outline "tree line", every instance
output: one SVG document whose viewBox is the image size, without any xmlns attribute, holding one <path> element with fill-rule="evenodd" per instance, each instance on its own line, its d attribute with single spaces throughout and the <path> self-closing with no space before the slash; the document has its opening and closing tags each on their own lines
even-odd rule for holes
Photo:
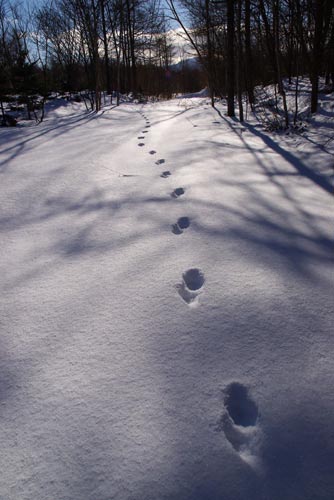
<svg viewBox="0 0 334 500">
<path fill-rule="evenodd" d="M 28 113 L 34 113 L 37 96 L 46 99 L 51 91 L 72 92 L 82 91 L 91 108 L 97 111 L 101 109 L 103 91 L 114 97 L 118 105 L 120 94 L 171 96 L 174 92 L 198 90 L 204 83 L 208 86 L 213 106 L 215 97 L 227 97 L 228 116 L 234 116 L 237 106 L 240 120 L 244 119 L 245 94 L 250 107 L 255 106 L 254 86 L 274 83 L 283 101 L 287 126 L 289 121 L 285 92 L 285 80 L 295 81 L 298 93 L 298 77 L 308 75 L 312 84 L 311 111 L 316 112 L 320 77 L 324 77 L 327 87 L 333 91 L 334 81 L 334 8 L 332 0 L 168 0 L 162 5 L 159 0 L 46 0 L 27 11 L 21 5 L 10 0 L 0 0 L 0 103 L 3 114 L 3 102 L 15 93 L 27 105 Z M 173 54 L 175 49 L 169 37 L 170 19 L 180 25 L 201 66 L 191 69 L 185 65 L 182 72 L 173 70 Z"/>
<path fill-rule="evenodd" d="M 180 24 L 202 63 L 206 73 L 212 101 L 215 95 L 227 96 L 228 116 L 235 116 L 235 102 L 239 103 L 239 118 L 243 121 L 243 102 L 242 95 L 246 92 L 250 107 L 254 105 L 254 89 L 256 85 L 276 84 L 278 92 L 282 97 L 285 114 L 286 126 L 289 120 L 288 116 L 284 82 L 286 77 L 291 84 L 293 77 L 297 78 L 296 90 L 298 93 L 298 76 L 308 75 L 312 84 L 311 103 L 311 113 L 316 112 L 318 103 L 319 77 L 324 76 L 327 88 L 334 91 L 334 5 L 332 0 L 178 0 L 167 0 L 174 18 Z M 188 28 L 183 20 L 186 13 Z"/>
<path fill-rule="evenodd" d="M 8 0 L 0 0 L 0 93 L 2 97 L 17 92 L 27 99 L 29 95 L 38 94 L 43 96 L 54 90 L 69 92 L 85 90 L 92 108 L 98 111 L 101 107 L 102 90 L 110 95 L 114 93 L 118 102 L 120 92 L 140 94 L 144 89 L 146 93 L 168 95 L 171 91 L 171 84 L 168 73 L 172 55 L 172 48 L 168 43 L 166 34 L 167 26 L 163 11 L 157 0 L 48 0 L 26 13 L 22 7 Z"/>
</svg>

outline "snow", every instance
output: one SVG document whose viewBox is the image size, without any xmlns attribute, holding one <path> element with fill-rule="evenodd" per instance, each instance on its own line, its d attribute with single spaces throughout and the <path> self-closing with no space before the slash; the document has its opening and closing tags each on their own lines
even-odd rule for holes
<svg viewBox="0 0 334 500">
<path fill-rule="evenodd" d="M 123 103 L 119 108 L 107 108 L 98 115 L 86 112 L 81 104 L 53 102 L 42 125 L 0 130 L 1 206 L 1 285 L 0 430 L 2 447 L 0 497 L 9 500 L 33 500 L 238 499 L 302 500 L 331 499 L 334 486 L 332 464 L 334 451 L 333 340 L 333 141 L 319 148 L 332 117 L 314 119 L 316 124 L 303 134 L 268 134 L 254 118 L 244 125 L 226 117 L 223 103 L 213 110 L 206 97 L 185 98 L 150 104 Z M 322 100 L 325 112 L 331 105 L 328 96 Z"/>
</svg>

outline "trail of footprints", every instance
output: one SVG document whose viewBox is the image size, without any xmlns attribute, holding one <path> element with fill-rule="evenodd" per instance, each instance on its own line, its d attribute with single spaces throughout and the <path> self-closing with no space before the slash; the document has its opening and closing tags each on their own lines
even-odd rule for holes
<svg viewBox="0 0 334 500">
<path fill-rule="evenodd" d="M 204 273 L 199 268 L 190 268 L 182 274 L 182 282 L 175 286 L 181 298 L 190 306 L 196 306 L 205 281 Z M 189 217 L 183 216 L 178 219 L 177 222 L 172 225 L 172 233 L 175 235 L 181 235 L 190 227 L 191 223 Z M 178 187 L 171 193 L 171 197 L 175 199 L 182 197 L 185 193 L 185 189 L 182 187 Z M 145 127 L 141 133 L 146 134 L 149 132 L 150 122 L 146 115 L 142 112 L 140 114 L 146 121 Z M 165 179 L 171 176 L 172 174 L 170 170 L 165 170 L 160 175 L 160 177 Z M 155 165 L 159 166 L 164 164 L 166 160 L 162 158 L 155 161 Z M 157 153 L 154 149 L 147 152 L 151 155 L 155 155 Z M 140 142 L 137 146 L 143 147 L 146 143 Z M 145 139 L 145 136 L 141 135 L 137 138 L 141 140 Z"/>
<path fill-rule="evenodd" d="M 259 424 L 259 411 L 257 406 L 251 397 L 247 387 L 238 382 L 232 382 L 224 389 L 223 394 L 224 412 L 219 422 L 218 430 L 223 431 L 226 438 L 240 458 L 254 468 L 261 470 L 261 465 L 259 455 L 261 440 L 261 430 Z M 201 269 L 197 268 L 191 268 L 182 273 L 182 282 L 175 286 L 182 300 L 191 307 L 196 306 L 199 300 L 199 296 L 205 283 L 205 276 Z M 189 217 L 182 216 L 172 226 L 172 233 L 176 235 L 181 235 L 190 227 L 191 223 Z M 171 198 L 176 199 L 182 197 L 185 193 L 184 187 L 177 187 L 171 194 Z M 147 128 L 151 126 L 145 114 L 141 113 L 146 120 L 146 129 L 141 132 L 144 134 L 148 133 Z M 160 177 L 166 178 L 171 175 L 171 171 L 167 170 L 161 173 Z M 161 158 L 154 162 L 158 166 L 165 164 L 166 160 Z M 156 150 L 152 150 L 148 153 L 155 156 Z M 141 140 L 146 137 L 140 135 L 137 139 Z M 139 143 L 138 146 L 144 146 L 144 143 Z"/>
</svg>

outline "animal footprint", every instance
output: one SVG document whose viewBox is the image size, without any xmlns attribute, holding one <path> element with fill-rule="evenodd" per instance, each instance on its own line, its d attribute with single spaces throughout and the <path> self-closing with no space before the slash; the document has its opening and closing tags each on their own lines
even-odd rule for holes
<svg viewBox="0 0 334 500">
<path fill-rule="evenodd" d="M 244 427 L 255 426 L 259 415 L 257 406 L 253 400 L 249 396 L 247 387 L 246 387 L 239 383 L 236 382 L 229 385 L 225 391 L 224 400 L 224 404 L 230 417 L 235 425 Z"/>
<path fill-rule="evenodd" d="M 190 225 L 190 221 L 188 217 L 182 217 L 178 219 L 177 223 L 172 226 L 172 232 L 177 235 L 182 234 L 183 232 L 183 230 L 187 229 Z"/>
<path fill-rule="evenodd" d="M 224 432 L 226 437 L 233 447 L 239 454 L 241 458 L 251 465 L 255 466 L 259 465 L 258 453 L 260 445 L 261 432 L 258 426 L 259 412 L 256 404 L 249 395 L 247 387 L 238 382 L 232 382 L 224 391 L 224 405 L 226 411 L 221 420 L 221 427 Z"/>
<path fill-rule="evenodd" d="M 156 152 L 155 150 L 151 150 L 150 152 L 149 150 L 149 154 L 153 155 L 157 153 Z"/>
<path fill-rule="evenodd" d="M 171 195 L 172 197 L 177 198 L 183 195 L 185 192 L 184 188 L 180 187 L 181 188 L 176 188 Z"/>
<path fill-rule="evenodd" d="M 160 159 L 155 162 L 156 165 L 160 165 L 165 163 L 165 159 Z"/>
<path fill-rule="evenodd" d="M 138 139 L 141 140 L 139 139 L 143 139 L 146 137 L 142 136 L 140 136 L 136 138 Z"/>
<path fill-rule="evenodd" d="M 145 134 L 149 132 L 147 130 L 143 130 L 142 133 Z"/>
<path fill-rule="evenodd" d="M 196 306 L 198 303 L 198 296 L 201 292 L 200 291 L 204 284 L 205 280 L 203 272 L 200 269 L 194 268 L 187 270 L 182 276 L 184 281 L 180 284 L 176 285 L 178 292 L 181 297 L 188 305 L 192 306 Z"/>
<path fill-rule="evenodd" d="M 145 143 L 138 143 L 138 147 L 139 146 L 141 147 L 145 145 Z"/>
<path fill-rule="evenodd" d="M 171 172 L 169 171 L 164 171 L 160 176 L 160 177 L 165 178 L 169 177 L 171 174 Z"/>
</svg>

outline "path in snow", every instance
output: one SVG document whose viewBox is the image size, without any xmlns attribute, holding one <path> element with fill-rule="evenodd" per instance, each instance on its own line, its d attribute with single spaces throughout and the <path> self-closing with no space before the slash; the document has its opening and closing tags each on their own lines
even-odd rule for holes
<svg viewBox="0 0 334 500">
<path fill-rule="evenodd" d="M 204 274 L 199 269 L 191 269 L 183 273 L 183 283 L 176 286 L 181 297 L 189 305 L 198 305 L 198 301 L 199 291 L 202 287 L 204 283 Z M 180 235 L 190 226 L 190 221 L 188 217 L 180 217 L 177 222 L 178 223 L 172 225 L 172 230 L 173 234 Z M 173 193 L 177 196 L 184 194 L 184 190 L 181 188 L 177 188 Z M 160 177 L 167 178 L 171 175 L 171 171 L 163 171 Z M 165 159 L 160 159 L 155 162 L 156 166 L 165 163 Z M 148 153 L 152 155 L 156 154 L 156 150 L 152 150 Z M 144 118 L 147 118 L 143 115 Z"/>
<path fill-rule="evenodd" d="M 201 289 L 204 283 L 204 276 L 201 270 L 195 269 L 191 269 L 183 273 L 183 280 L 182 284 L 176 286 L 182 299 L 189 305 L 197 305 L 198 303 L 199 290 Z M 188 217 L 180 217 L 177 222 L 177 223 L 172 226 L 172 230 L 174 234 L 182 234 L 184 230 L 190 226 L 190 222 Z M 163 171 L 160 177 L 165 178 L 169 177 L 172 173 L 169 171 Z M 178 193 L 183 194 L 184 192 L 181 188 L 177 188 L 174 192 L 175 194 Z M 154 164 L 163 164 L 166 160 L 159 160 Z M 152 150 L 148 153 L 152 155 L 156 154 L 156 150 Z"/>
<path fill-rule="evenodd" d="M 77 104 L 53 105 L 52 111 L 41 126 L 0 130 L 1 214 L 1 289 L 0 400 L 1 468 L 0 497 L 9 500 L 135 500 L 256 500 L 263 497 L 272 500 L 331 500 L 334 487 L 332 468 L 334 445 L 332 434 L 334 407 L 333 384 L 333 270 L 332 199 L 327 180 L 308 172 L 327 158 L 305 146 L 299 150 L 267 137 L 254 123 L 244 127 L 209 108 L 205 100 L 188 99 L 142 106 L 126 104 L 98 115 L 87 114 Z M 165 162 L 172 175 L 162 179 L 162 166 Z M 145 132 L 145 142 L 138 148 L 139 139 Z"/>
</svg>

